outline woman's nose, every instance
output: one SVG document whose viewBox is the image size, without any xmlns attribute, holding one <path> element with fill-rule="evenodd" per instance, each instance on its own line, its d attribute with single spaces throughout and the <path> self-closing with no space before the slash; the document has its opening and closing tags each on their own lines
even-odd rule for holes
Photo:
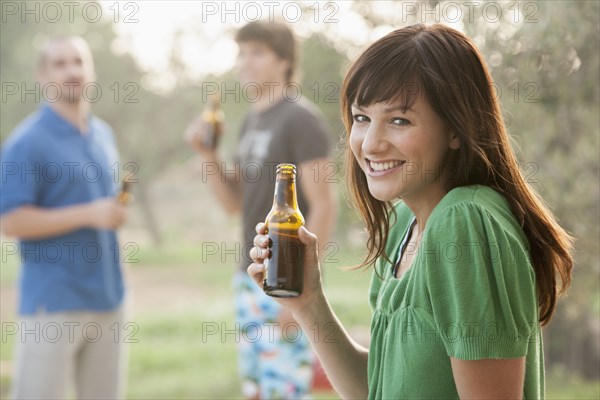
<svg viewBox="0 0 600 400">
<path fill-rule="evenodd" d="M 376 154 L 382 152 L 386 150 L 389 143 L 388 144 L 386 133 L 384 129 L 378 124 L 371 123 L 368 128 L 362 145 L 362 149 L 365 154 Z"/>
</svg>

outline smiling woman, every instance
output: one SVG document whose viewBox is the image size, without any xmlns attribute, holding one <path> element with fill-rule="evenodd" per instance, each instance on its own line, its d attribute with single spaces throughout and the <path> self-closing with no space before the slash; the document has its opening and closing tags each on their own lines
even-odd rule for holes
<svg viewBox="0 0 600 400">
<path fill-rule="evenodd" d="M 312 341 L 331 381 L 343 398 L 545 398 L 545 385 L 541 326 L 550 322 L 558 296 L 570 286 L 572 265 L 572 238 L 558 223 L 520 173 L 483 58 L 467 36 L 446 26 L 419 24 L 396 30 L 371 45 L 358 58 L 347 73 L 341 93 L 343 120 L 347 131 L 346 164 L 350 197 L 365 221 L 369 234 L 366 259 L 360 266 L 375 264 L 369 296 L 373 311 L 370 350 L 358 346 L 341 327 L 322 290 L 319 265 L 308 254 L 314 252 L 316 237 L 302 228 L 299 236 L 307 246 L 304 293 L 295 299 L 281 300 L 304 328 L 337 326 L 335 338 L 328 343 Z M 264 252 L 253 251 L 249 272 L 258 283 L 262 274 Z M 265 227 L 259 224 L 255 243 L 260 243 Z"/>
<path fill-rule="evenodd" d="M 350 132 L 350 150 L 367 177 L 367 182 L 371 195 L 379 201 L 385 201 L 399 197 L 405 198 L 412 195 L 426 196 L 430 198 L 436 197 L 439 202 L 444 193 L 444 183 L 440 178 L 441 169 L 450 150 L 458 150 L 460 143 L 458 136 L 450 132 L 442 120 L 423 98 L 419 97 L 409 110 L 400 105 L 390 106 L 381 102 L 362 108 L 355 104 L 352 108 L 353 122 Z"/>
<path fill-rule="evenodd" d="M 407 277 L 409 289 L 393 280 L 387 286 L 374 277 L 371 294 L 374 311 L 373 328 L 374 339 L 395 348 L 395 335 L 405 338 L 415 332 L 404 329 L 409 322 L 428 321 L 437 329 L 443 346 L 428 346 L 417 353 L 421 360 L 443 354 L 434 364 L 443 366 L 437 379 L 447 379 L 442 393 L 433 393 L 425 383 L 430 372 L 423 361 L 415 362 L 404 348 L 419 349 L 423 342 L 400 346 L 398 354 L 407 354 L 400 360 L 384 360 L 380 349 L 375 348 L 369 360 L 370 394 L 374 397 L 394 395 L 449 395 L 455 388 L 460 396 L 544 397 L 542 349 L 538 323 L 548 324 L 555 307 L 558 276 L 564 290 L 568 287 L 572 265 L 569 236 L 563 231 L 524 180 L 518 168 L 492 88 L 492 80 L 478 51 L 468 38 L 455 30 L 439 25 L 431 27 L 418 25 L 393 32 L 367 49 L 350 70 L 345 80 L 342 110 L 349 135 L 349 149 L 346 156 L 350 193 L 370 228 L 369 255 L 363 265 L 377 259 L 377 274 L 387 277 L 391 262 L 396 278 L 412 268 L 418 269 Z M 495 326 L 494 337 L 514 344 L 492 345 L 483 326 Z M 452 341 L 445 330 L 454 325 L 461 327 L 471 324 L 477 328 L 470 331 L 458 330 Z M 522 338 L 534 338 L 538 346 L 526 350 Z M 407 379 L 395 385 L 385 385 L 399 374 Z M 468 245 L 476 245 L 478 250 L 459 253 Z M 490 303 L 477 307 L 478 300 L 490 298 Z M 403 238 L 407 246 L 398 251 L 398 241 Z M 390 202 L 398 198 L 403 200 L 394 207 Z M 496 385 L 502 380 L 505 392 Z M 493 374 L 496 384 L 488 383 Z M 403 366 L 414 371 L 408 374 Z"/>
<path fill-rule="evenodd" d="M 469 38 L 454 29 L 441 25 L 415 25 L 391 33 L 367 49 L 349 70 L 344 83 L 342 102 L 343 120 L 350 137 L 345 159 L 350 193 L 367 223 L 371 234 L 368 248 L 370 253 L 365 265 L 384 254 L 385 235 L 389 227 L 388 211 L 392 200 L 400 198 L 409 203 L 415 194 L 410 193 L 410 180 L 417 187 L 424 187 L 430 191 L 429 182 L 446 192 L 461 186 L 480 184 L 488 186 L 503 195 L 508 202 L 514 217 L 527 236 L 540 290 L 541 323 L 548 322 L 554 310 L 557 294 L 556 279 L 560 278 L 563 290 L 569 286 L 572 263 L 570 252 L 572 239 L 558 224 L 534 190 L 525 182 L 510 144 L 491 77 L 479 52 Z M 372 150 L 372 136 L 385 135 L 378 145 L 391 147 L 390 153 L 419 151 L 426 140 L 431 142 L 422 151 L 409 160 L 413 168 L 406 168 L 400 180 L 404 189 L 385 199 L 363 189 L 375 183 L 362 171 L 367 166 L 364 153 Z M 399 131 L 392 135 L 391 128 L 381 129 L 382 112 L 376 115 L 376 123 L 368 125 L 370 136 L 361 141 L 359 133 L 366 130 L 361 121 L 355 128 L 356 117 L 362 120 L 369 116 L 353 114 L 352 105 L 380 110 L 382 105 L 400 107 L 400 112 L 386 116 L 397 125 L 402 120 L 403 127 L 394 128 Z M 417 193 L 411 209 L 426 201 L 430 212 L 439 200 Z M 420 226 L 424 229 L 426 217 Z"/>
</svg>

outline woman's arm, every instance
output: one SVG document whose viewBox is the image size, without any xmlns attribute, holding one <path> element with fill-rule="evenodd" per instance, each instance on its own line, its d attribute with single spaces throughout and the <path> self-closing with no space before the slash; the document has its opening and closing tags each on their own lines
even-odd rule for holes
<svg viewBox="0 0 600 400">
<path fill-rule="evenodd" d="M 279 303 L 291 311 L 300 326 L 312 344 L 332 384 L 341 397 L 345 399 L 355 398 L 364 399 L 368 394 L 367 369 L 368 351 L 352 340 L 330 307 L 322 288 L 316 236 L 303 227 L 298 230 L 300 240 L 305 244 L 304 285 L 303 294 L 295 298 L 273 298 Z M 262 223 L 257 226 L 257 235 L 254 241 L 256 246 L 250 252 L 250 256 L 255 262 L 249 266 L 248 273 L 260 287 L 262 283 L 265 269 L 263 261 L 268 255 L 265 227 Z"/>
<path fill-rule="evenodd" d="M 354 341 L 346 331 L 328 303 L 324 295 L 322 300 L 308 307 L 303 311 L 293 315 L 312 344 L 330 381 L 337 392 L 344 399 L 366 399 L 368 394 L 367 368 L 368 356 L 368 350 Z"/>
<path fill-rule="evenodd" d="M 508 359 L 461 360 L 451 357 L 451 363 L 454 379 L 460 399 L 521 399 L 523 395 L 525 368 L 525 357 Z"/>
</svg>

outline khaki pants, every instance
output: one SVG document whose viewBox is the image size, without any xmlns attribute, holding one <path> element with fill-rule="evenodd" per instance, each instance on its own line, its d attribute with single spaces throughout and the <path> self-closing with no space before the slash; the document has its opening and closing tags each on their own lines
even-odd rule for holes
<svg viewBox="0 0 600 400">
<path fill-rule="evenodd" d="M 67 399 L 71 385 L 74 385 L 76 399 L 117 399 L 123 397 L 126 358 L 123 343 L 131 340 L 131 333 L 136 327 L 125 325 L 123 305 L 114 310 L 106 312 L 71 312 L 43 313 L 22 317 L 16 348 L 15 363 L 15 372 L 12 391 L 12 399 Z"/>
</svg>

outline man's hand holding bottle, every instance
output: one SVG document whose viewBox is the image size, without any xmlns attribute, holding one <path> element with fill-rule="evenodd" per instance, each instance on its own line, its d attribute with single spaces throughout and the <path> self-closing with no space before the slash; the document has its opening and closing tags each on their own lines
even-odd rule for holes
<svg viewBox="0 0 600 400">
<path fill-rule="evenodd" d="M 184 134 L 184 140 L 207 161 L 214 161 L 216 158 L 217 148 L 223 133 L 224 119 L 224 115 L 221 109 L 218 94 L 214 94 L 209 99 L 208 105 L 201 115 L 194 119 L 187 128 Z"/>
</svg>

